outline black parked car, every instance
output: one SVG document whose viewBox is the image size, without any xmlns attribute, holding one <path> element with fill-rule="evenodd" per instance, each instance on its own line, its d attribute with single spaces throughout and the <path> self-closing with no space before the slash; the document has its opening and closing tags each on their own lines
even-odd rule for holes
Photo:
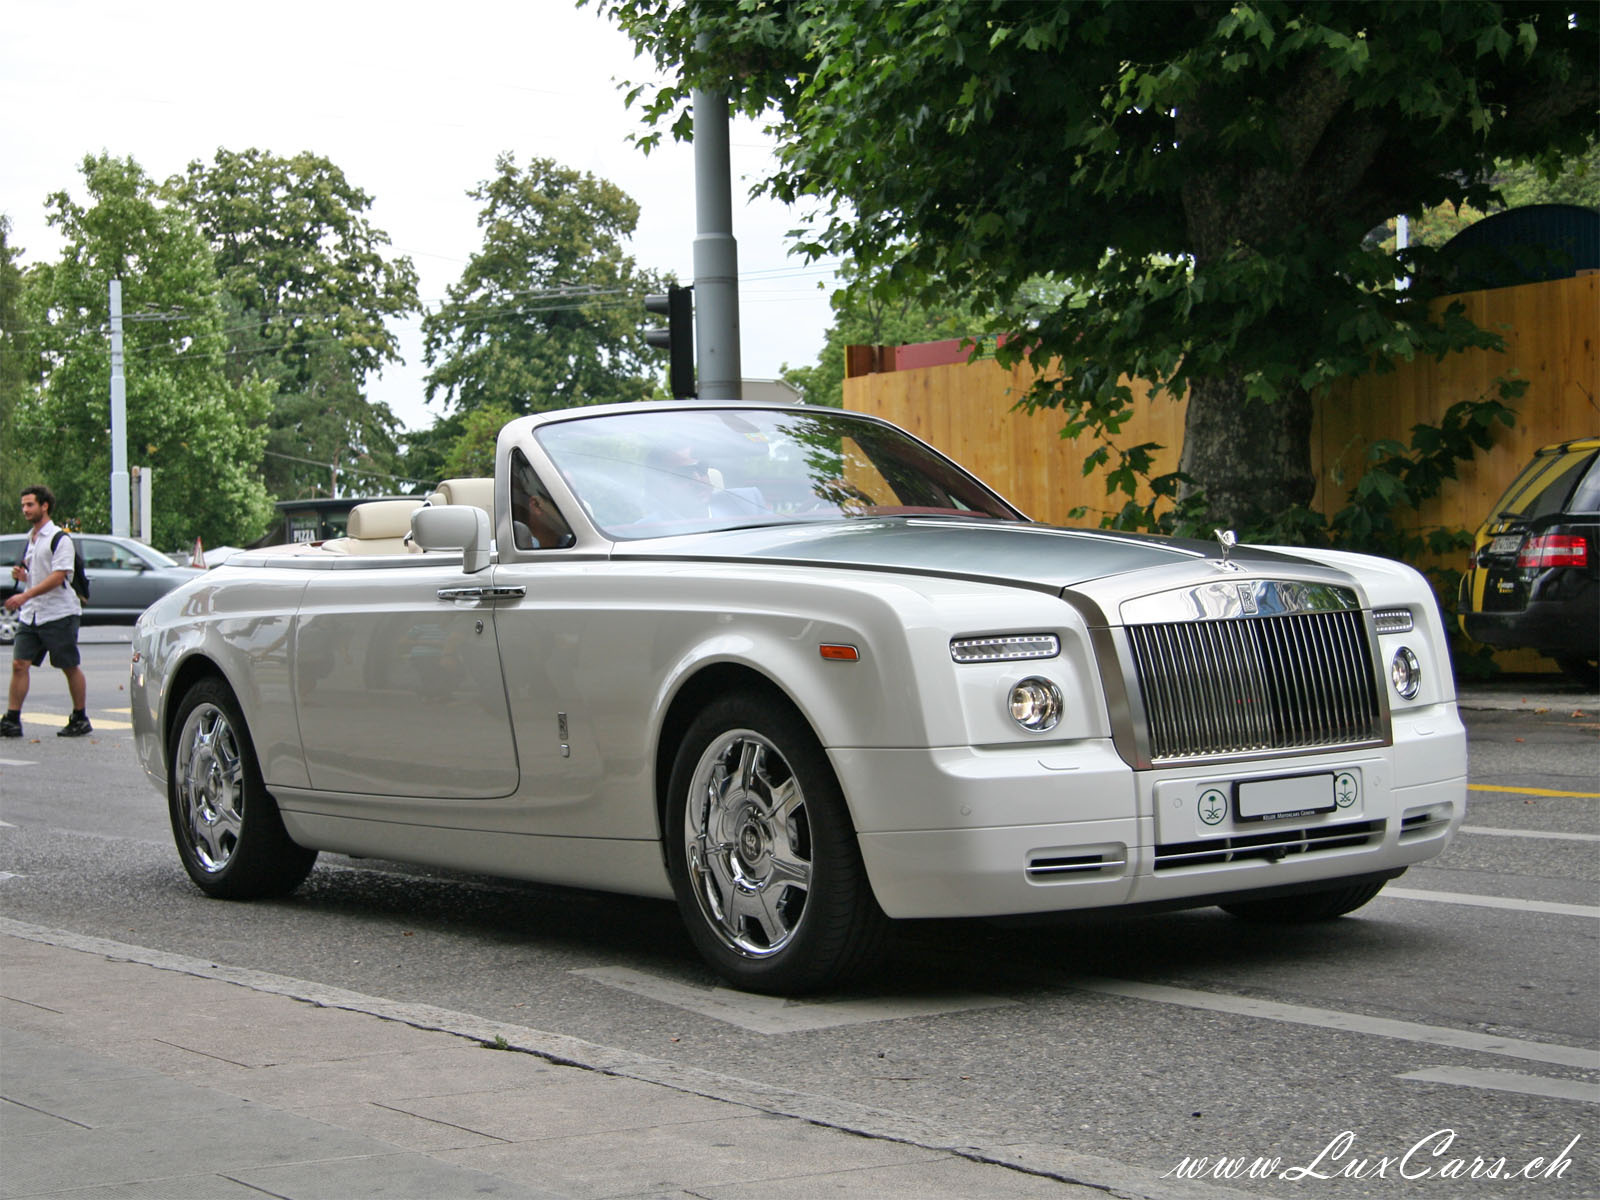
<svg viewBox="0 0 1600 1200">
<path fill-rule="evenodd" d="M 1461 582 L 1459 609 L 1462 628 L 1472 639 L 1501 648 L 1531 648 L 1552 657 L 1566 674 L 1592 688 L 1600 684 L 1600 436 L 1543 447 L 1516 478 L 1477 531 L 1469 566 Z"/>
<path fill-rule="evenodd" d="M 91 597 L 84 607 L 84 624 L 132 623 L 153 601 L 202 572 L 179 564 L 175 560 L 134 539 L 100 534 L 73 534 L 83 552 Z M 12 594 L 19 586 L 10 577 L 10 566 L 21 561 L 27 533 L 0 535 L 0 596 Z M 15 637 L 16 614 L 0 610 L 0 644 L 9 644 Z"/>
</svg>

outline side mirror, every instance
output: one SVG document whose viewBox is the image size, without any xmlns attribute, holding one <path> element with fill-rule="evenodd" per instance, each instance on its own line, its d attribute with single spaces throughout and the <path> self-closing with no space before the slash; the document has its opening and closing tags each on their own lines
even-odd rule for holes
<svg viewBox="0 0 1600 1200">
<path fill-rule="evenodd" d="M 466 573 L 477 573 L 490 565 L 491 530 L 487 513 L 474 505 L 421 506 L 411 516 L 412 541 L 424 551 L 445 550 L 461 550 L 463 554 L 463 568 Z"/>
</svg>

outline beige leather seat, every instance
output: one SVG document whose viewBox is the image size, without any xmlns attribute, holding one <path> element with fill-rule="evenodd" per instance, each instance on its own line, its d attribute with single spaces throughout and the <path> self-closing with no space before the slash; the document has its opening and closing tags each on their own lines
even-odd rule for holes
<svg viewBox="0 0 1600 1200">
<path fill-rule="evenodd" d="M 427 498 L 429 503 L 435 505 L 472 505 L 483 509 L 493 519 L 494 481 L 492 477 L 463 477 L 443 480 Z"/>
<path fill-rule="evenodd" d="M 411 516 L 424 502 L 420 499 L 405 499 L 372 501 L 357 505 L 350 510 L 346 537 L 324 541 L 322 549 L 336 553 L 359 555 L 383 555 L 404 554 L 412 551 L 406 537 L 410 534 Z"/>
</svg>

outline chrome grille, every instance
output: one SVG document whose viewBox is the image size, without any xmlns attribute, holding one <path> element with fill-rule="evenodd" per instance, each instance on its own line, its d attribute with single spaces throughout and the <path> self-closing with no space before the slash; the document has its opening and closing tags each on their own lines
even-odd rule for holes
<svg viewBox="0 0 1600 1200">
<path fill-rule="evenodd" d="M 1148 726 L 1150 759 L 1157 760 L 1364 743 L 1383 739 L 1383 717 L 1364 621 L 1360 611 L 1331 611 L 1278 616 L 1133 625 L 1126 628 Z"/>
</svg>

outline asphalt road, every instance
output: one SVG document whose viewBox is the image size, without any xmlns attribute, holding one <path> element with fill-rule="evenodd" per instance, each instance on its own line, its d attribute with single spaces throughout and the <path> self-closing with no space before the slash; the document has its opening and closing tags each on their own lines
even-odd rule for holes
<svg viewBox="0 0 1600 1200">
<path fill-rule="evenodd" d="M 1521 681 L 1472 694 L 1469 720 L 1472 788 L 1466 829 L 1442 858 L 1410 872 L 1359 913 L 1320 927 L 1246 925 L 1214 909 L 1146 917 L 1093 916 L 1033 929 L 939 921 L 899 926 L 882 973 L 853 994 L 789 1003 L 722 990 L 696 959 L 671 905 L 325 856 L 305 887 L 287 900 L 246 905 L 205 900 L 186 880 L 169 841 L 163 802 L 136 766 L 127 725 L 125 631 L 90 631 L 86 654 L 95 737 L 68 742 L 51 736 L 68 708 L 59 675 L 36 672 L 23 741 L 0 743 L 0 910 L 8 918 L 420 1004 L 467 1012 L 965 1131 L 1046 1142 L 1173 1177 L 1205 1158 L 1205 1178 L 1218 1183 L 1218 1159 L 1272 1159 L 1311 1170 L 1299 1184 L 1227 1176 L 1224 1186 L 1255 1195 L 1600 1196 L 1595 1114 L 1600 1095 L 1600 732 L 1594 699 L 1564 688 L 1529 694 Z M 1558 1156 L 1576 1136 L 1560 1179 L 1437 1178 L 1504 1158 L 1503 1173 Z"/>
</svg>

